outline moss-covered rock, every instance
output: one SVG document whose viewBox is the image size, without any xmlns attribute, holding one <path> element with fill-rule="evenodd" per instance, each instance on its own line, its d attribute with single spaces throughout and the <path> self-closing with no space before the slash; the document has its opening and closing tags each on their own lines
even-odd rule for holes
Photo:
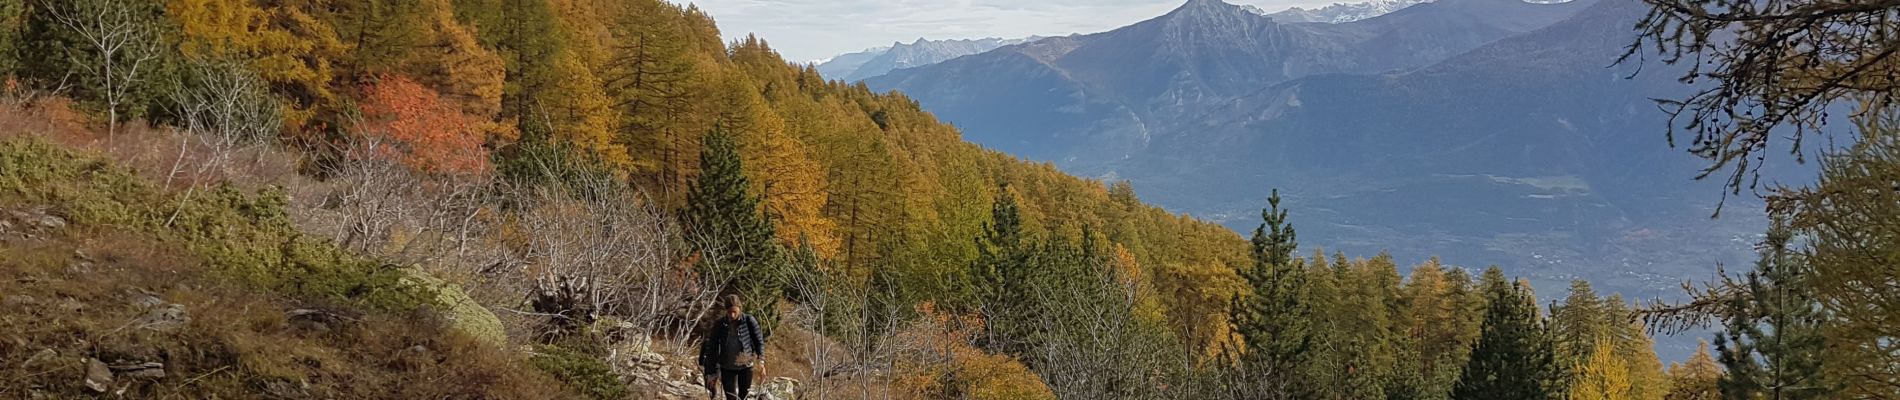
<svg viewBox="0 0 1900 400">
<path fill-rule="evenodd" d="M 504 325 L 498 316 L 468 295 L 460 286 L 438 278 L 418 268 L 409 268 L 405 270 L 409 282 L 428 288 L 436 293 L 436 301 L 441 307 L 443 313 L 455 329 L 477 339 L 499 347 L 506 347 L 508 340 Z"/>
</svg>

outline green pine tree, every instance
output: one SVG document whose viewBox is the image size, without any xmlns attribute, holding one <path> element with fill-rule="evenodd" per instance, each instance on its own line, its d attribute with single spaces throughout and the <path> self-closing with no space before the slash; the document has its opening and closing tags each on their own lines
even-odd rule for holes
<svg viewBox="0 0 1900 400">
<path fill-rule="evenodd" d="M 1739 400 L 1764 399 L 1785 400 L 1832 398 L 1833 391 L 1822 374 L 1822 353 L 1826 344 L 1820 330 L 1821 322 L 1827 319 L 1809 287 L 1804 284 L 1809 269 L 1800 256 L 1788 248 L 1792 233 L 1778 222 L 1768 233 L 1764 248 L 1754 270 L 1739 283 L 1746 293 L 1729 301 L 1720 313 L 1725 326 L 1715 341 L 1720 360 L 1728 372 L 1719 383 L 1725 398 Z"/>
<path fill-rule="evenodd" d="M 1308 398 L 1315 392 L 1308 381 L 1297 374 L 1311 358 L 1313 339 L 1309 324 L 1310 312 L 1305 300 L 1303 272 L 1293 253 L 1297 247 L 1295 230 L 1287 221 L 1287 211 L 1281 208 L 1281 200 L 1275 189 L 1269 199 L 1269 208 L 1263 211 L 1264 222 L 1253 232 L 1251 254 L 1254 265 L 1239 272 L 1253 291 L 1236 300 L 1234 308 L 1234 321 L 1246 347 L 1241 361 L 1247 375 L 1245 379 L 1269 385 L 1252 389 L 1264 392 L 1257 394 L 1269 398 Z"/>
<path fill-rule="evenodd" d="M 1550 400 L 1556 393 L 1552 381 L 1556 373 L 1554 351 L 1530 290 L 1523 284 L 1508 281 L 1496 266 L 1484 272 L 1485 295 L 1488 300 L 1480 337 L 1453 392 L 1452 398 L 1463 400 Z"/>
<path fill-rule="evenodd" d="M 1038 252 L 1033 241 L 1027 238 L 1023 229 L 1021 212 L 1014 195 L 1006 185 L 999 187 L 991 211 L 991 219 L 978 242 L 978 256 L 971 268 L 971 276 L 977 282 L 968 286 L 975 298 L 972 306 L 984 315 L 988 328 L 981 344 L 988 350 L 1008 354 L 1025 354 L 1029 349 L 1029 341 L 1036 327 L 1035 318 L 1034 289 L 1039 271 L 1035 264 Z"/>
<path fill-rule="evenodd" d="M 734 140 L 722 129 L 716 128 L 704 137 L 700 160 L 701 173 L 689 189 L 687 209 L 681 213 L 689 244 L 698 254 L 698 267 L 701 273 L 713 278 L 728 280 L 725 292 L 739 294 L 748 305 L 747 312 L 757 318 L 768 332 L 776 325 L 777 317 L 774 304 L 782 295 L 784 254 L 776 240 L 773 224 L 760 211 L 760 199 L 751 193 Z"/>
</svg>

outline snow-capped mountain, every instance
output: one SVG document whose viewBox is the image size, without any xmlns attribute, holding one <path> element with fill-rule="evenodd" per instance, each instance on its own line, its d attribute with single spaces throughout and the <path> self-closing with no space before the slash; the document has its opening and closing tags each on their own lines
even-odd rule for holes
<svg viewBox="0 0 1900 400">
<path fill-rule="evenodd" d="M 1293 7 L 1283 11 L 1272 13 L 1260 13 L 1270 17 L 1279 22 L 1299 22 L 1344 23 L 1376 17 L 1431 0 L 1378 0 L 1369 2 L 1355 3 L 1338 3 L 1315 9 L 1308 9 Z"/>
<path fill-rule="evenodd" d="M 827 58 L 811 61 L 812 64 L 816 64 L 819 72 L 824 76 L 835 79 L 850 75 L 866 63 L 878 57 L 891 50 L 892 46 L 882 46 L 867 49 L 857 52 L 842 54 Z"/>
<path fill-rule="evenodd" d="M 934 64 L 967 55 L 981 53 L 1005 46 L 1035 41 L 1042 37 L 1032 36 L 1014 39 L 992 38 L 961 40 L 931 40 L 920 38 L 911 43 L 894 43 L 890 46 L 874 48 L 859 52 L 843 54 L 817 63 L 819 72 L 829 78 L 856 81 L 883 75 L 893 70 Z"/>
</svg>

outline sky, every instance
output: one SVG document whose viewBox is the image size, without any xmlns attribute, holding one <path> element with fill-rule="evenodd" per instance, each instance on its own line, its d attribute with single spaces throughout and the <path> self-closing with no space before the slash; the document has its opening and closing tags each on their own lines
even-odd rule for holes
<svg viewBox="0 0 1900 400">
<path fill-rule="evenodd" d="M 932 39 L 969 39 L 989 37 L 1063 36 L 1074 33 L 1092 33 L 1105 31 L 1164 14 L 1186 1 L 1179 0 L 672 0 L 678 2 L 696 4 L 713 16 L 728 40 L 755 32 L 790 61 L 810 61 L 898 42 L 908 43 L 920 37 Z M 1358 0 L 1227 0 L 1231 3 L 1254 5 L 1268 11 L 1278 11 L 1293 6 L 1312 8 L 1340 1 L 1353 2 Z"/>
</svg>

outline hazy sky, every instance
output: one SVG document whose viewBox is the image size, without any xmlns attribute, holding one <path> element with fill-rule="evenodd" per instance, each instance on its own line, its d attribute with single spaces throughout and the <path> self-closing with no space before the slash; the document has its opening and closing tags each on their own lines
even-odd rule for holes
<svg viewBox="0 0 1900 400">
<path fill-rule="evenodd" d="M 1160 15 L 1182 4 L 1185 0 L 673 0 L 694 3 L 714 16 L 728 40 L 756 32 L 789 60 L 807 61 L 889 44 L 896 41 L 909 42 L 921 37 L 933 39 L 962 39 L 991 37 L 1060 36 L 1072 33 L 1092 33 L 1108 30 Z M 1353 2 L 1357 0 L 1227 0 L 1237 4 L 1251 4 L 1269 11 L 1278 11 L 1291 6 L 1311 7 L 1340 1 Z"/>
</svg>

